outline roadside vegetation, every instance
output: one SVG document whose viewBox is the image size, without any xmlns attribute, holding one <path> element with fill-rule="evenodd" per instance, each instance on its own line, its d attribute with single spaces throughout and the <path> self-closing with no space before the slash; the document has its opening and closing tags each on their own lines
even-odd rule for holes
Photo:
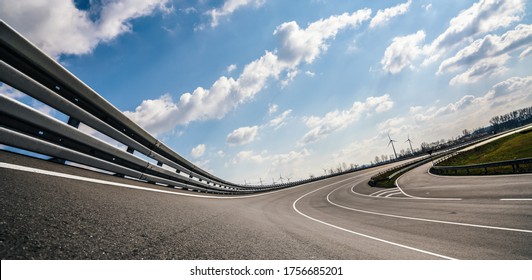
<svg viewBox="0 0 532 280">
<path fill-rule="evenodd" d="M 439 166 L 455 166 L 460 168 L 452 170 L 438 169 L 430 170 L 436 174 L 447 175 L 453 175 L 457 176 L 464 175 L 499 175 L 504 174 L 527 173 L 532 172 L 532 141 L 532 128 L 519 132 L 497 140 L 469 151 L 459 154 L 437 164 Z M 514 163 L 510 163 L 499 166 L 486 166 L 486 164 L 501 162 L 514 161 Z M 515 160 L 520 160 L 522 163 L 516 164 Z M 479 164 L 484 166 L 472 167 Z"/>
<path fill-rule="evenodd" d="M 454 166 L 467 165 L 480 164 L 492 162 L 505 161 L 532 157 L 532 128 L 497 140 L 450 158 L 437 165 L 444 166 Z"/>
</svg>

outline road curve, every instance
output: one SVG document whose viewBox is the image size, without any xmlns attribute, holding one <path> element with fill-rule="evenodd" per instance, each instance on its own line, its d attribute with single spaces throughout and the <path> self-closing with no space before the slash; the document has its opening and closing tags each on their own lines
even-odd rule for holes
<svg viewBox="0 0 532 280">
<path fill-rule="evenodd" d="M 366 183 L 379 168 L 362 171 L 296 187 L 257 196 L 219 198 L 182 196 L 191 193 L 133 181 L 4 152 L 0 153 L 0 189 L 0 202 L 2 213 L 0 220 L 0 258 L 5 259 L 531 259 L 532 253 L 532 203 L 524 201 L 503 201 L 492 199 L 468 199 L 456 201 L 414 199 L 406 197 L 374 197 L 363 194 L 371 190 Z M 79 176 L 67 178 L 38 173 L 38 169 Z M 13 169 L 6 164 L 35 168 L 32 172 Z M 107 182 L 84 180 L 79 178 L 99 179 Z"/>
</svg>

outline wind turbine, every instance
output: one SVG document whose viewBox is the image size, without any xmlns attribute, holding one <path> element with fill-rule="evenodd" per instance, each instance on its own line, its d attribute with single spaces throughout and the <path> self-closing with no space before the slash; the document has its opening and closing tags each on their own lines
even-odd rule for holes
<svg viewBox="0 0 532 280">
<path fill-rule="evenodd" d="M 285 183 L 283 181 L 283 176 L 282 178 L 281 173 L 279 179 L 281 182 L 281 184 Z"/>
<path fill-rule="evenodd" d="M 410 140 L 409 136 L 408 134 L 408 138 L 405 142 L 405 143 L 408 142 L 409 142 L 409 143 L 411 150 L 411 154 L 415 153 L 413 151 L 413 149 L 411 143 L 412 143 L 411 138 Z"/>
<path fill-rule="evenodd" d="M 290 179 L 292 178 L 285 176 L 285 179 L 287 179 L 287 182 L 290 183 Z"/>
<path fill-rule="evenodd" d="M 263 186 L 263 182 L 261 178 L 259 177 L 260 182 L 261 186 Z"/>
<path fill-rule="evenodd" d="M 394 152 L 395 158 L 396 160 L 397 158 L 397 156 L 395 148 L 393 142 L 397 142 L 396 140 L 392 140 L 389 134 L 388 132 L 388 135 L 389 141 L 388 145 L 389 147 L 391 143 Z"/>
</svg>

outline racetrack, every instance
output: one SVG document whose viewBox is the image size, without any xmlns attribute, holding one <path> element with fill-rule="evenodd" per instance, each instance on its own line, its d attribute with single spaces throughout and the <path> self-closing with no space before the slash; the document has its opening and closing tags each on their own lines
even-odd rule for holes
<svg viewBox="0 0 532 280">
<path fill-rule="evenodd" d="M 532 188 L 522 176 L 504 177 L 504 188 L 490 188 L 490 195 L 474 196 L 478 188 L 444 188 L 427 190 L 411 182 L 420 182 L 416 174 L 426 172 L 425 166 L 415 170 L 412 177 L 404 176 L 399 180 L 404 192 L 412 196 L 439 198 L 463 198 L 459 200 L 422 199 L 402 195 L 384 196 L 368 196 L 379 190 L 367 187 L 368 178 L 378 172 L 378 168 L 361 171 L 287 189 L 258 195 L 222 197 L 189 192 L 120 178 L 4 152 L 0 152 L 0 185 L 2 259 L 455 259 L 530 259 L 532 255 L 532 203 L 528 201 L 511 201 L 501 200 L 508 188 L 525 189 L 524 198 Z M 14 165 L 75 175 L 81 177 L 70 178 L 14 169 Z M 84 180 L 85 177 L 114 183 Z M 427 174 L 433 180 L 447 180 L 435 177 Z"/>
</svg>

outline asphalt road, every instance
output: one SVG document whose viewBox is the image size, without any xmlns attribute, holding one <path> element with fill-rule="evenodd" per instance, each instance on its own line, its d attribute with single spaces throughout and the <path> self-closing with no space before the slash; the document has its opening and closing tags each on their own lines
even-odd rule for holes
<svg viewBox="0 0 532 280">
<path fill-rule="evenodd" d="M 0 151 L 0 258 L 5 259 L 453 259 L 532 259 L 532 201 L 501 201 L 498 196 L 486 196 L 462 195 L 462 200 L 445 200 L 437 199 L 468 193 L 454 188 L 447 192 L 441 189 L 433 199 L 407 197 L 426 195 L 426 190 L 405 184 L 404 191 L 407 195 L 398 190 L 386 190 L 389 194 L 378 196 L 380 190 L 368 187 L 366 182 L 378 169 L 371 169 L 271 193 L 242 197 L 193 197 L 191 192 L 170 189 L 16 155 Z M 80 176 L 73 179 L 13 169 L 10 164 Z M 512 186 L 518 176 L 506 178 L 504 186 Z M 89 181 L 83 178 L 99 179 L 110 183 Z M 493 191 L 504 193 L 503 187 Z M 525 184 L 528 193 L 532 186 Z"/>
</svg>

